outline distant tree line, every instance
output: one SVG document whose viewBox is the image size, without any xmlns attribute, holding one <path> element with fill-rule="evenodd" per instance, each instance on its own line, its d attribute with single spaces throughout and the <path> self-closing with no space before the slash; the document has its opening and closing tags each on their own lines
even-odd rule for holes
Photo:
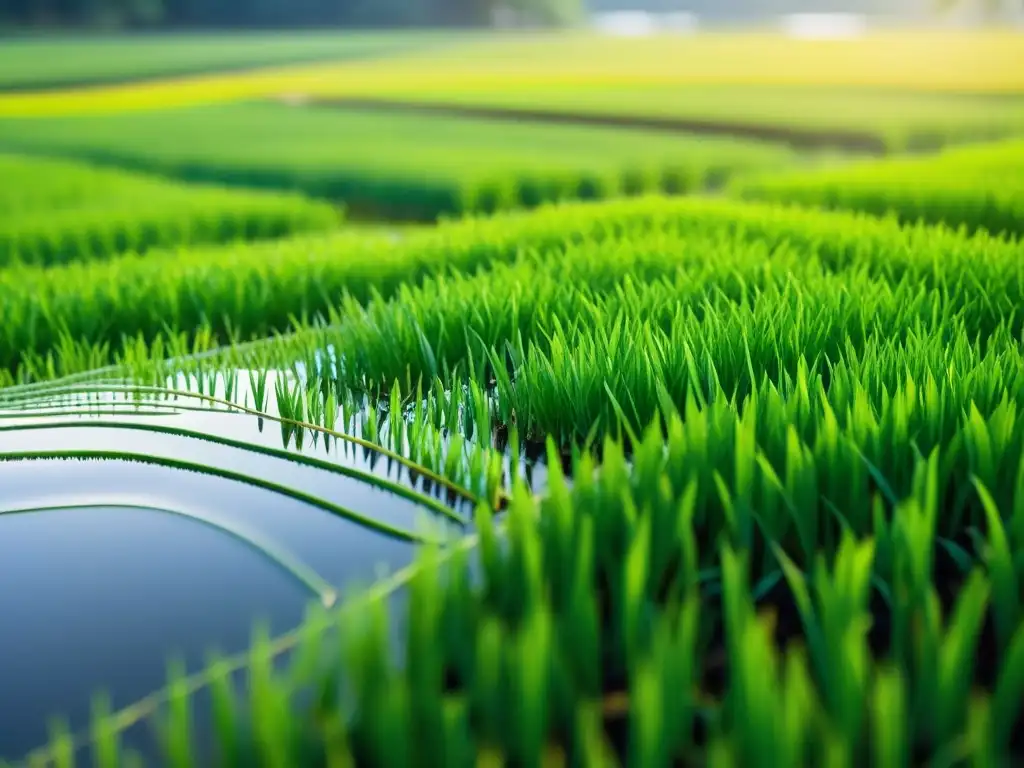
<svg viewBox="0 0 1024 768">
<path fill-rule="evenodd" d="M 70 26 L 188 28 L 201 27 L 364 26 L 476 26 L 489 24 L 499 8 L 539 24 L 549 24 L 573 20 L 581 11 L 585 0 L 0 0 L 0 24 L 23 26 Z"/>
<path fill-rule="evenodd" d="M 1024 0 L 0 0 L 0 25 L 31 26 L 75 26 L 177 28 L 214 27 L 386 26 L 477 26 L 490 24 L 499 10 L 540 25 L 576 20 L 585 10 L 615 10 L 688 11 L 710 19 L 751 19 L 796 12 L 851 12 L 905 15 L 952 8 L 963 8 L 992 13 L 1020 8 Z"/>
</svg>

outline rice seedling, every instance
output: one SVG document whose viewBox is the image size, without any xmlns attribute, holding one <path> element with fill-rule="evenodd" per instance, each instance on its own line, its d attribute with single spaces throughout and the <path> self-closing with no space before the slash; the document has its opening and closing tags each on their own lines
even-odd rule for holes
<svg viewBox="0 0 1024 768">
<path fill-rule="evenodd" d="M 105 258 L 124 252 L 143 252 L 151 249 L 280 237 L 298 232 L 329 229 L 337 225 L 340 217 L 330 206 L 293 195 L 238 191 L 203 185 L 182 185 L 146 176 L 63 161 L 0 154 L 0 172 L 7 183 L 0 192 L 0 268 L 14 264 L 48 265 Z"/>
<path fill-rule="evenodd" d="M 385 298 L 430 276 L 456 271 L 469 273 L 512 261 L 525 252 L 576 263 L 572 253 L 596 246 L 615 253 L 615 258 L 594 259 L 594 269 L 580 270 L 579 277 L 616 270 L 615 259 L 648 267 L 656 277 L 658 266 L 703 259 L 713 263 L 732 252 L 761 251 L 763 256 L 783 251 L 833 270 L 857 263 L 891 279 L 926 280 L 932 285 L 977 283 L 993 289 L 992 310 L 1011 307 L 1020 294 L 1021 280 L 1015 246 L 985 237 L 969 238 L 923 227 L 903 229 L 895 222 L 839 213 L 828 214 L 714 200 L 649 198 L 592 205 L 564 204 L 530 212 L 450 223 L 429 231 L 415 232 L 397 243 L 382 236 L 352 233 L 253 246 L 118 258 L 99 264 L 78 264 L 50 270 L 19 269 L 7 272 L 11 279 L 0 284 L 0 363 L 19 381 L 30 372 L 17 373 L 24 360 L 33 373 L 75 374 L 77 361 L 132 355 L 140 340 L 149 343 L 166 334 L 187 345 L 192 343 L 190 329 L 199 328 L 212 345 L 244 341 L 292 330 L 296 323 L 326 323 L 346 294 L 363 303 L 377 293 Z M 66 356 L 59 350 L 66 338 L 71 349 Z"/>
<path fill-rule="evenodd" d="M 918 459 L 910 494 L 892 506 L 876 497 L 874 518 L 865 529 L 836 526 L 831 546 L 821 541 L 817 555 L 801 556 L 765 525 L 764 507 L 711 493 L 720 514 L 702 514 L 698 499 L 715 485 L 687 460 L 684 421 L 676 415 L 664 434 L 658 424 L 646 431 L 628 471 L 621 444 L 606 442 L 603 466 L 597 474 L 590 458 L 580 456 L 569 489 L 556 468 L 544 501 L 516 491 L 500 536 L 486 507 L 478 509 L 476 547 L 442 556 L 426 550 L 412 575 L 404 655 L 391 663 L 384 654 L 388 618 L 380 602 L 360 602 L 363 625 L 340 624 L 342 667 L 315 677 L 319 695 L 308 708 L 299 705 L 306 680 L 266 671 L 270 643 L 257 641 L 253 657 L 263 658 L 260 691 L 217 736 L 251 764 L 273 759 L 329 760 L 343 754 L 360 764 L 401 765 L 408 759 L 393 746 L 419 737 L 424 754 L 442 762 L 453 748 L 477 757 L 534 764 L 544 757 L 576 762 L 586 754 L 604 754 L 606 764 L 663 765 L 729 756 L 738 763 L 814 765 L 827 758 L 855 765 L 875 751 L 898 765 L 910 765 L 911 757 L 1008 760 L 1012 746 L 999 735 L 1020 714 L 1015 704 L 993 717 L 993 704 L 1021 694 L 1018 662 L 1003 649 L 983 661 L 973 650 L 985 640 L 991 578 L 971 557 L 952 582 L 939 578 L 941 547 L 932 527 L 939 516 L 939 456 Z M 187 729 L 161 717 L 175 751 L 192 754 Z M 260 736 L 263 710 L 274 703 L 279 741 Z M 757 465 L 753 442 L 720 463 Z M 319 618 L 289 642 L 309 642 L 325 627 Z M 737 477 L 721 482 L 739 494 L 746 487 Z M 804 507 L 790 507 L 796 520 L 813 514 Z M 707 447 L 705 436 L 696 434 L 689 446 Z M 202 684 L 194 677 L 178 686 Z"/>
<path fill-rule="evenodd" d="M 433 221 L 440 217 L 526 206 L 567 198 L 594 199 L 656 191 L 687 192 L 718 184 L 736 172 L 782 167 L 795 161 L 794 152 L 766 142 L 577 126 L 547 125 L 438 116 L 405 116 L 366 110 L 297 107 L 267 103 L 248 103 L 183 110 L 78 118 L 0 122 L 0 146 L 91 160 L 196 181 L 299 191 L 317 197 L 343 201 L 354 214 L 392 220 Z"/>
<path fill-rule="evenodd" d="M 851 209 L 879 215 L 893 214 L 906 223 L 920 221 L 973 231 L 985 230 L 995 235 L 1018 237 L 1024 232 L 1024 188 L 1020 185 L 1024 166 L 1024 143 L 1014 140 L 947 150 L 936 156 L 921 158 L 897 158 L 851 164 L 845 167 L 795 174 L 781 173 L 774 177 L 759 176 L 736 182 L 735 193 L 742 198 L 786 202 L 835 209 Z"/>
</svg>

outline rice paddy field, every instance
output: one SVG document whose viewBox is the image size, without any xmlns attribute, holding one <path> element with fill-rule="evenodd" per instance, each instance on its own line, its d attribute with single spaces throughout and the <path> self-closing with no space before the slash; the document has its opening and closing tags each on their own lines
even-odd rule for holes
<svg viewBox="0 0 1024 768">
<path fill-rule="evenodd" d="M 321 61 L 334 61 L 388 54 L 437 41 L 437 35 L 384 33 L 359 35 L 331 32 L 306 32 L 284 33 L 276 31 L 261 33 L 153 34 L 134 37 L 107 35 L 35 34 L 5 39 L 0 52 L 0 93 L 97 85 L 174 76 L 199 75 L 229 71 Z"/>
<path fill-rule="evenodd" d="M 249 73 L 228 75 L 246 98 L 107 112 L 114 86 L 73 91 L 68 113 L 0 120 L 0 245 L 0 337 L 0 580 L 0 695 L 0 764 L 16 766 L 658 766 L 1015 766 L 1024 756 L 1024 402 L 1024 254 L 1020 140 L 1011 119 L 993 136 L 957 133 L 908 155 L 904 140 L 883 141 L 872 156 L 731 132 L 563 123 L 533 117 L 428 113 L 262 99 Z M 803 87 L 918 87 L 930 131 L 971 123 L 965 100 L 1024 96 L 1009 58 L 1020 38 L 990 31 L 988 53 L 963 66 L 980 36 L 914 33 L 825 46 L 833 68 L 805 66 Z M 582 99 L 590 75 L 640 77 L 624 57 L 639 41 L 607 39 L 608 61 L 583 56 L 594 36 L 567 32 L 563 37 L 494 37 L 489 59 L 469 40 L 420 58 L 410 52 L 329 67 L 364 72 L 361 98 L 403 66 L 533 76 L 524 52 L 562 44 L 568 64 L 553 79 Z M 716 79 L 736 71 L 710 54 L 766 37 L 707 34 L 665 76 Z M 837 132 L 895 125 L 893 100 L 874 114 L 869 100 L 820 118 Z M 791 88 L 785 64 L 769 59 L 742 88 Z M 948 45 L 948 69 L 922 64 L 927 37 Z M 163 94 L 187 81 L 174 76 L 152 86 Z"/>
<path fill-rule="evenodd" d="M 345 69 L 360 76 L 335 86 L 381 93 L 393 88 L 413 88 L 447 80 L 454 85 L 478 85 L 489 80 L 505 86 L 532 81 L 533 85 L 573 83 L 750 85 L 769 86 L 867 87 L 945 93 L 1019 94 L 1024 81 L 1017 65 L 1023 44 L 1018 29 L 998 27 L 974 30 L 879 29 L 857 37 L 842 39 L 792 37 L 770 28 L 753 30 L 709 30 L 696 34 L 666 32 L 649 36 L 619 37 L 586 31 L 543 33 L 515 33 L 465 40 L 433 51 L 411 51 L 384 58 L 353 62 Z"/>
<path fill-rule="evenodd" d="M 951 144 L 1011 136 L 1024 130 L 1024 98 L 1018 95 L 960 94 L 865 87 L 838 88 L 801 85 L 691 84 L 589 82 L 585 84 L 529 82 L 505 84 L 501 81 L 453 85 L 439 79 L 438 83 L 366 99 L 361 102 L 478 115 L 505 116 L 531 116 L 536 119 L 585 121 L 595 124 L 620 124 L 628 122 L 649 126 L 779 138 L 797 142 L 844 146 L 878 152 L 929 150 Z"/>
<path fill-rule="evenodd" d="M 52 264 L 105 258 L 128 251 L 140 253 L 153 248 L 274 238 L 294 233 L 335 228 L 341 218 L 336 208 L 326 202 L 280 192 L 251 192 L 208 185 L 184 185 L 158 178 L 64 161 L 14 155 L 0 155 L 0 175 L 5 180 L 0 192 L 0 265 Z"/>
<path fill-rule="evenodd" d="M 535 91 L 543 103 L 547 89 L 583 88 L 582 95 L 565 96 L 578 105 L 587 104 L 587 89 L 678 87 L 707 86 L 743 86 L 809 89 L 805 102 L 827 90 L 881 91 L 879 109 L 911 116 L 928 111 L 927 101 L 918 96 L 916 109 L 894 108 L 884 94 L 896 91 L 923 94 L 1019 96 L 1024 88 L 1019 62 L 1024 53 L 1024 42 L 1018 30 L 998 28 L 977 30 L 876 30 L 862 37 L 842 40 L 795 38 L 770 29 L 747 31 L 709 31 L 694 35 L 669 33 L 641 38 L 614 37 L 587 31 L 548 33 L 509 32 L 478 35 L 392 33 L 397 44 L 380 37 L 381 54 L 347 58 L 343 52 L 316 62 L 263 66 L 249 72 L 223 72 L 209 66 L 204 73 L 151 79 L 138 83 L 125 76 L 91 88 L 31 89 L 0 95 L 0 117 L 32 117 L 125 112 L 299 94 L 323 98 L 416 99 L 421 92 L 485 101 L 512 98 L 507 92 Z M 19 67 L 55 67 L 19 47 L 11 47 Z M 129 58 L 133 43 L 114 39 L 105 58 Z M 738 90 L 727 111 L 744 116 L 749 91 Z M 651 97 L 625 95 L 651 109 Z M 778 112 L 759 98 L 760 112 Z M 683 99 L 669 98 L 686 115 Z M 970 125 L 977 120 L 961 117 L 955 122 Z M 321 42 L 308 47 L 317 53 Z"/>
<path fill-rule="evenodd" d="M 857 210 L 878 214 L 892 213 L 905 221 L 918 221 L 1019 236 L 1024 234 L 1024 189 L 1024 141 L 1012 140 L 947 150 L 935 156 L 887 159 L 810 172 L 746 179 L 736 185 L 738 194 L 743 197 Z"/>
<path fill-rule="evenodd" d="M 0 146 L 87 159 L 187 179 L 296 191 L 344 202 L 351 208 L 399 219 L 435 219 L 440 215 L 531 205 L 562 198 L 600 198 L 625 192 L 634 194 L 662 190 L 682 192 L 721 184 L 737 171 L 782 167 L 797 160 L 786 147 L 761 141 L 643 131 L 628 132 L 593 126 L 543 125 L 436 116 L 405 116 L 369 111 L 263 103 L 245 103 L 198 108 L 98 117 L 9 121 L 0 125 Z"/>
</svg>

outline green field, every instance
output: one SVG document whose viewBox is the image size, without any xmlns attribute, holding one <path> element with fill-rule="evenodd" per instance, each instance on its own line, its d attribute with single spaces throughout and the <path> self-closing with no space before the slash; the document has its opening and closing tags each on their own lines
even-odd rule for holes
<svg viewBox="0 0 1024 768">
<path fill-rule="evenodd" d="M 153 248 L 271 238 L 299 232 L 334 228 L 340 217 L 330 205 L 289 194 L 231 190 L 216 186 L 179 184 L 152 177 L 65 161 L 0 154 L 0 174 L 6 182 L 0 192 L 0 265 L 25 264 L 50 264 L 106 258 L 123 252 L 142 252 Z"/>
<path fill-rule="evenodd" d="M 986 81 L 1004 93 L 1017 81 L 1002 65 L 1019 44 L 1010 33 L 990 33 L 996 53 L 972 70 L 932 68 L 923 52 L 956 35 L 888 36 L 817 51 L 830 68 L 794 85 L 795 59 L 765 61 L 764 82 L 711 89 L 682 74 L 722 75 L 752 66 L 725 53 L 782 51 L 769 35 L 701 36 L 672 65 L 679 82 L 639 83 L 674 42 L 608 40 L 604 59 L 589 35 L 503 37 L 438 52 L 353 65 L 342 93 L 325 81 L 310 96 L 432 99 L 445 68 L 480 71 L 450 88 L 472 102 L 505 76 L 504 106 L 729 120 L 868 134 L 883 142 L 890 158 L 819 153 L 737 136 L 258 101 L 76 117 L 24 117 L 1 121 L 0 228 L 0 577 L 0 619 L 17 631 L 0 632 L 0 764 L 36 766 L 388 766 L 808 767 L 1015 766 L 1024 758 L 1024 319 L 1024 143 L 1012 138 L 938 150 L 937 144 L 1017 132 L 1017 97 L 954 94 L 956 84 Z M 888 76 L 948 86 L 946 95 L 881 95 Z M 554 43 L 580 78 L 528 83 L 552 61 Z M 633 87 L 596 82 L 625 53 Z M 947 45 L 952 63 L 981 48 L 974 38 Z"/>
<path fill-rule="evenodd" d="M 1024 97 L 917 92 L 888 89 L 789 86 L 653 84 L 609 85 L 537 84 L 452 87 L 441 84 L 387 94 L 386 101 L 484 111 L 491 110 L 581 118 L 674 124 L 691 129 L 776 134 L 796 142 L 879 147 L 891 151 L 930 149 L 950 143 L 997 138 L 1024 133 Z"/>
<path fill-rule="evenodd" d="M 186 110 L 99 117 L 0 122 L 0 147 L 47 152 L 110 163 L 187 179 L 302 191 L 311 195 L 345 201 L 353 210 L 396 218 L 432 219 L 440 215 L 530 205 L 565 197 L 606 197 L 621 192 L 686 191 L 720 183 L 733 173 L 781 166 L 794 161 L 792 151 L 762 142 L 600 128 L 497 122 L 430 116 L 398 116 L 384 112 L 297 107 L 274 104 L 241 104 Z"/>
<path fill-rule="evenodd" d="M 627 719 L 659 715 L 666 726 L 640 739 L 655 756 L 685 750 L 733 754 L 746 765 L 792 764 L 792 750 L 826 751 L 833 728 L 842 728 L 845 755 L 904 753 L 912 742 L 936 751 L 966 729 L 979 728 L 977 747 L 1004 753 L 1019 706 L 1020 624 L 1015 522 L 1022 443 L 1011 416 L 1020 400 L 1018 251 L 1012 244 L 853 216 L 719 202 L 669 202 L 656 198 L 447 225 L 397 245 L 343 238 L 323 242 L 318 258 L 309 242 L 216 258 L 212 252 L 163 264 L 154 259 L 91 266 L 71 280 L 65 272 L 41 273 L 4 297 L 10 330 L 41 295 L 68 297 L 48 314 L 73 319 L 72 334 L 87 339 L 91 305 L 119 307 L 115 327 L 158 339 L 157 323 L 187 292 L 202 306 L 221 306 L 244 337 L 286 327 L 288 313 L 328 313 L 315 288 L 350 291 L 330 328 L 180 366 L 203 382 L 198 391 L 231 400 L 218 383 L 235 368 L 288 367 L 330 347 L 347 365 L 275 395 L 281 417 L 344 430 L 330 410 L 370 385 L 393 405 L 416 407 L 406 418 L 363 423 L 363 434 L 489 499 L 476 509 L 476 534 L 455 549 L 424 555 L 410 575 L 413 619 L 405 637 L 414 666 L 400 671 L 377 657 L 386 641 L 381 624 L 356 631 L 343 674 L 365 682 L 355 692 L 358 718 L 350 721 L 326 702 L 315 727 L 289 702 L 309 685 L 328 684 L 312 666 L 281 677 L 264 669 L 255 700 L 238 709 L 222 664 L 205 673 L 234 719 L 217 721 L 219 747 L 243 762 L 272 748 L 244 733 L 271 727 L 263 708 L 277 701 L 272 729 L 292 757 L 341 750 L 371 764 L 402 765 L 404 734 L 423 733 L 430 750 L 490 750 L 531 763 L 550 748 L 613 753 L 611 699 Z M 570 491 L 550 462 L 547 491 L 536 498 L 494 472 L 493 428 L 512 424 L 516 443 L 548 439 L 551 452 L 577 446 Z M 162 342 L 124 358 L 135 381 L 160 381 Z M 180 702 L 164 715 L 170 754 L 189 754 L 190 731 Z M 765 611 L 794 611 L 780 629 L 807 642 L 806 650 L 776 648 Z M 429 449 L 435 431 L 447 425 L 468 440 L 457 459 Z M 520 725 L 469 725 L 468 712 L 507 712 L 515 700 Z M 731 675 L 725 688 L 706 681 L 718 648 Z M 801 728 L 796 734 L 776 723 L 780 698 Z M 482 556 L 482 578 L 470 583 L 466 547 Z M 934 622 L 912 645 L 903 640 L 930 610 Z M 692 723 L 710 717 L 708 741 L 692 742 Z M 294 288 L 260 303 L 261 282 Z M 70 405 L 88 380 L 54 389 Z M 977 643 L 991 643 L 994 664 L 973 661 Z M 868 633 L 867 616 L 885 615 L 885 634 Z M 10 405 L 46 393 L 11 389 Z M 673 680 L 702 693 L 682 703 Z M 959 543 L 969 526 L 984 532 L 976 544 Z M 228 274 L 247 292 L 230 303 Z M 932 652 L 956 670 L 936 676 Z M 457 677 L 447 693 L 437 687 L 445 669 Z M 626 449 L 614 436 L 624 429 L 637 436 Z M 410 288 L 417 276 L 458 270 Z M 272 651 L 266 643 L 254 647 L 253 665 Z M 433 719 L 461 705 L 464 719 Z M 833 670 L 863 669 L 844 684 Z M 191 328 L 195 318 L 185 313 L 171 327 Z M 871 608 L 874 589 L 893 600 Z M 334 622 L 314 615 L 305 631 Z M 845 706 L 867 714 L 846 723 Z"/>
<path fill-rule="evenodd" d="M 41 35 L 4 38 L 0 51 L 0 91 L 68 87 L 187 75 L 318 61 L 336 61 L 392 54 L 439 42 L 439 36 L 427 34 L 368 33 L 355 35 L 335 32 L 257 33 L 164 34 L 145 36 L 98 35 L 90 37 L 63 35 Z"/>
<path fill-rule="evenodd" d="M 741 181 L 736 186 L 738 195 L 748 198 L 863 211 L 879 215 L 892 214 L 907 222 L 919 221 L 1013 236 L 1024 235 L 1024 143 L 1018 140 L 949 150 L 938 155 L 920 158 L 896 158 L 810 172 L 791 174 L 786 173 Z"/>
</svg>

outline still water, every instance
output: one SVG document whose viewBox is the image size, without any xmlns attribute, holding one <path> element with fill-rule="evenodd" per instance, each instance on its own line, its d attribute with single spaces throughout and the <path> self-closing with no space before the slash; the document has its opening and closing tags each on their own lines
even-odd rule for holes
<svg viewBox="0 0 1024 768">
<path fill-rule="evenodd" d="M 264 620 L 275 635 L 296 626 L 310 602 L 327 602 L 353 585 L 366 584 L 409 564 L 415 553 L 415 538 L 429 530 L 432 536 L 467 532 L 418 502 L 338 472 L 241 447 L 197 438 L 201 435 L 282 451 L 281 433 L 254 416 L 221 411 L 180 409 L 164 404 L 103 414 L 83 414 L 74 404 L 36 399 L 30 411 L 0 411 L 0 657 L 0 758 L 16 760 L 48 740 L 48 719 L 60 714 L 75 733 L 88 726 L 92 696 L 100 689 L 109 693 L 114 710 L 130 704 L 165 684 L 167 659 L 179 657 L 191 672 L 201 667 L 210 649 L 232 654 L 247 648 L 255 620 Z M 415 487 L 414 481 L 377 457 L 341 444 L 306 441 L 302 450 L 290 450 Z M 147 424 L 172 428 L 168 433 L 139 428 Z M 365 524 L 366 520 L 381 522 L 387 531 Z"/>
</svg>

